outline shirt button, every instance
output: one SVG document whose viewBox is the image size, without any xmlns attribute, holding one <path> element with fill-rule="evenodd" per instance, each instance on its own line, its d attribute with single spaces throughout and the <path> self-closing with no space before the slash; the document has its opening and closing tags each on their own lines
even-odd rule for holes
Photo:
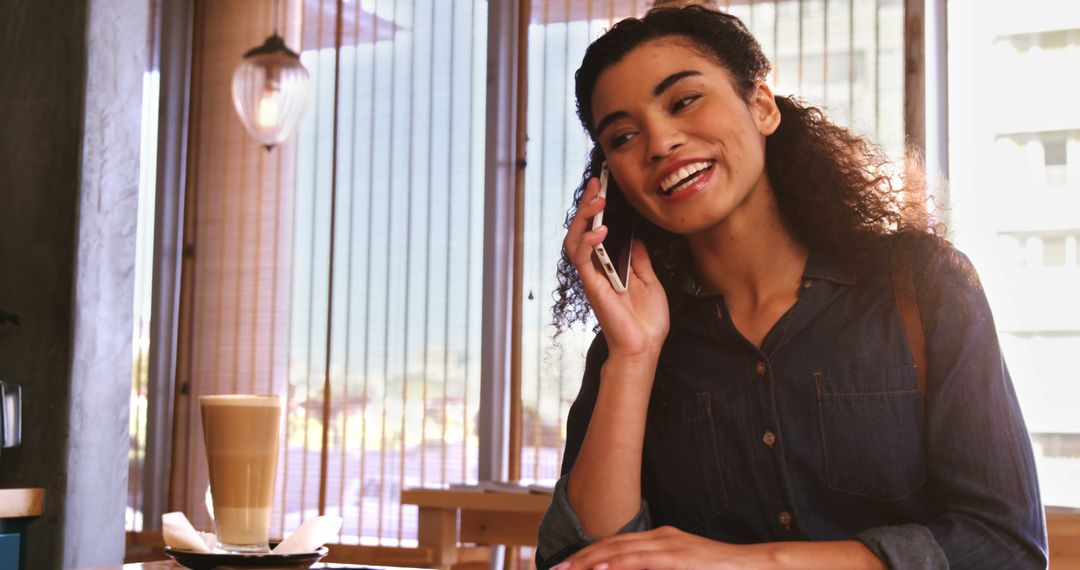
<svg viewBox="0 0 1080 570">
<path fill-rule="evenodd" d="M 770 431 L 766 431 L 763 436 L 762 440 L 765 445 L 769 447 L 773 446 L 776 440 L 776 437 L 774 433 Z"/>
<path fill-rule="evenodd" d="M 767 368 L 765 361 L 759 361 L 756 365 L 755 369 L 756 373 L 760 376 L 764 376 L 766 372 Z"/>
<path fill-rule="evenodd" d="M 810 289 L 813 284 L 813 280 L 809 279 L 806 279 L 802 284 L 803 289 Z"/>
<path fill-rule="evenodd" d="M 723 320 L 724 318 L 723 312 L 720 306 L 718 304 L 715 308 L 716 315 L 719 320 Z"/>
<path fill-rule="evenodd" d="M 788 511 L 784 511 L 778 514 L 778 519 L 780 524 L 785 526 L 789 526 L 792 521 L 792 516 Z"/>
</svg>

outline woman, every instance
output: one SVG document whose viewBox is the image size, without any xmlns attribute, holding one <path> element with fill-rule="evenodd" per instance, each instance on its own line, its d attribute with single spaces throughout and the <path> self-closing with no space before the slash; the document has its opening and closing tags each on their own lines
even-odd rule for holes
<svg viewBox="0 0 1080 570">
<path fill-rule="evenodd" d="M 1029 440 L 1002 357 L 989 308 L 969 262 L 946 242 L 934 236 L 911 182 L 905 199 L 892 187 L 881 151 L 791 98 L 774 97 L 764 80 L 771 65 L 738 18 L 697 7 L 653 10 L 640 20 L 625 19 L 590 46 L 576 77 L 577 113 L 596 144 L 565 238 L 555 322 L 564 327 L 594 311 L 601 330 L 589 351 L 582 388 L 569 416 L 563 475 L 540 530 L 537 567 L 619 569 L 711 566 L 721 568 L 1033 568 L 1046 566 L 1045 528 Z M 592 248 L 604 238 L 605 229 L 590 230 L 590 219 L 632 214 L 638 215 L 629 292 L 617 294 L 593 260 Z M 892 281 L 906 272 L 920 326 L 904 326 Z M 605 160 L 613 178 L 606 201 L 598 197 L 597 173 Z M 914 352 L 925 345 L 926 370 L 919 370 Z"/>
</svg>

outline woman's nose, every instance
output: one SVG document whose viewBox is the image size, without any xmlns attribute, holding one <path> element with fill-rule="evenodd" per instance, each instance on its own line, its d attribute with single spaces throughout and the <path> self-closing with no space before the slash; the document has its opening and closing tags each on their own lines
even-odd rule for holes
<svg viewBox="0 0 1080 570">
<path fill-rule="evenodd" d="M 666 124 L 658 123 L 649 127 L 647 135 L 648 137 L 648 147 L 649 159 L 652 161 L 660 160 L 668 156 L 685 143 L 685 135 L 678 129 Z"/>
</svg>

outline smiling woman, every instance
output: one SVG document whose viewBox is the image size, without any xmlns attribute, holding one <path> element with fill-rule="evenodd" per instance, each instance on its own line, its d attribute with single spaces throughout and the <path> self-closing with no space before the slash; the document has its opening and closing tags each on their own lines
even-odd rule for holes
<svg viewBox="0 0 1080 570">
<path fill-rule="evenodd" d="M 576 77 L 578 115 L 595 143 L 565 238 L 555 319 L 566 328 L 590 308 L 601 327 L 586 360 L 582 388 L 569 414 L 562 475 L 540 531 L 537 565 L 542 568 L 660 568 L 688 566 L 834 568 L 1044 567 L 1047 559 L 1046 534 L 1030 444 L 984 295 L 968 259 L 933 233 L 918 184 L 909 179 L 901 190 L 889 176 L 889 163 L 875 145 L 826 119 L 822 112 L 793 98 L 776 97 L 765 82 L 771 67 L 757 42 L 737 18 L 719 12 L 690 7 L 652 10 L 644 18 L 623 20 L 590 46 Z M 623 199 L 640 215 L 628 294 L 616 294 L 592 261 L 592 249 L 607 233 L 587 223 L 608 205 Z M 604 201 L 592 176 L 606 160 L 613 176 Z"/>
<path fill-rule="evenodd" d="M 595 135 L 626 198 L 641 213 L 665 231 L 682 235 L 700 232 L 719 216 L 740 224 L 739 219 L 767 203 L 749 199 L 759 194 L 763 184 L 764 137 L 774 133 L 781 118 L 769 87 L 763 82 L 755 83 L 747 94 L 738 92 L 728 72 L 676 38 L 662 38 L 648 42 L 602 73 L 596 84 L 592 104 L 595 116 L 602 116 Z M 719 190 L 710 200 L 688 200 L 711 187 Z"/>
<path fill-rule="evenodd" d="M 757 131 L 750 138 L 725 136 L 699 146 L 710 147 L 705 159 L 722 166 L 725 177 L 740 177 L 723 181 L 726 204 L 746 196 L 732 194 L 767 182 L 784 225 L 803 244 L 864 263 L 883 258 L 888 246 L 888 236 L 903 230 L 931 231 L 927 210 L 921 206 L 922 188 L 909 179 L 902 190 L 894 185 L 890 159 L 872 142 L 830 122 L 818 108 L 805 106 L 795 97 L 774 97 L 765 81 L 772 68 L 752 36 L 730 38 L 706 20 L 683 32 L 635 27 L 632 19 L 621 22 L 622 37 L 604 36 L 591 49 L 605 56 L 585 60 L 577 74 L 578 113 L 583 125 L 597 140 L 584 179 L 597 176 L 603 159 L 610 161 L 618 189 L 647 183 L 631 179 L 638 174 L 621 163 L 655 160 L 653 156 L 631 156 L 626 147 L 646 121 L 655 126 L 649 144 L 685 146 L 686 140 L 662 140 L 663 136 L 685 137 L 718 129 Z M 650 222 L 638 229 L 661 268 L 661 277 L 676 280 L 688 261 L 686 242 L 675 235 L 681 233 L 646 215 Z M 570 259 L 565 254 L 560 264 L 559 295 L 555 310 L 556 321 L 565 327 L 588 318 L 588 304 Z M 694 192 L 662 193 L 660 180 L 701 159 L 681 149 L 678 162 L 662 162 L 665 170 L 652 172 L 650 201 L 638 200 L 635 191 L 627 191 L 624 198 L 640 209 L 690 198 L 718 168 L 711 168 L 688 188 Z M 640 82 L 641 100 L 651 104 L 632 115 L 603 98 L 604 92 L 630 99 L 627 87 Z M 761 145 L 767 178 L 744 179 L 760 173 L 761 163 L 747 164 L 761 156 L 746 145 Z M 687 129 L 666 131 L 670 123 L 657 121 L 664 115 L 691 126 Z M 739 42 L 722 51 L 705 47 L 716 41 Z M 575 203 L 580 202 L 586 190 L 584 182 L 575 192 Z M 686 69 L 686 62 L 695 62 L 701 69 Z M 656 149 L 637 149 L 647 155 Z M 612 200 L 624 199 L 618 190 Z M 630 49 L 644 42 L 641 50 Z"/>
</svg>

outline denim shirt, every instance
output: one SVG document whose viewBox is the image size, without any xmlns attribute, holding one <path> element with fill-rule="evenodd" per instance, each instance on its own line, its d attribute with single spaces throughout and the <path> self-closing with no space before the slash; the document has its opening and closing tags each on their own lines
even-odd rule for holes
<svg viewBox="0 0 1080 570">
<path fill-rule="evenodd" d="M 811 254 L 797 301 L 756 347 L 735 330 L 723 297 L 691 291 L 671 303 L 671 328 L 658 364 L 648 410 L 642 465 L 642 509 L 620 532 L 638 531 L 668 525 L 718 541 L 740 544 L 792 540 L 859 540 L 892 568 L 1044 568 L 1047 564 L 1046 530 L 1030 441 L 1002 355 L 988 304 L 968 259 L 942 240 L 929 240 L 928 252 L 913 257 L 917 297 L 926 338 L 927 386 L 924 398 L 908 341 L 887 275 L 852 269 Z M 565 484 L 581 446 L 596 399 L 607 348 L 601 332 L 589 350 L 582 387 L 569 413 L 562 476 L 540 529 L 536 566 L 547 569 L 596 539 L 585 536 L 566 497 Z"/>
</svg>

